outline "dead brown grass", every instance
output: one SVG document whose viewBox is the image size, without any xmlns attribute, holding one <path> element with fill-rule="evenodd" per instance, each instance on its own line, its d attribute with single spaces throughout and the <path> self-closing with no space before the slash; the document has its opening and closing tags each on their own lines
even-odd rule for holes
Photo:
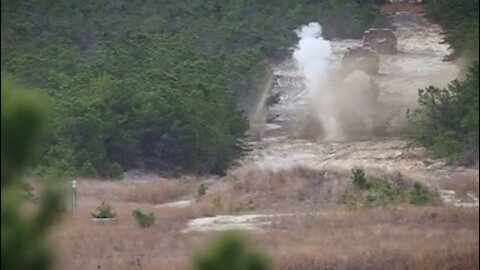
<svg viewBox="0 0 480 270">
<path fill-rule="evenodd" d="M 439 208 L 408 208 L 387 212 L 380 210 L 369 210 L 354 212 L 336 212 L 329 215 L 299 217 L 296 221 L 282 223 L 285 227 L 280 231 L 273 231 L 267 237 L 276 259 L 278 269 L 422 269 L 478 269 L 479 264 L 478 249 L 478 210 L 443 207 Z"/>
<path fill-rule="evenodd" d="M 405 208 L 388 212 L 381 210 L 343 211 L 330 211 L 318 216 L 299 216 L 277 220 L 271 230 L 265 233 L 252 234 L 256 247 L 264 251 L 271 256 L 275 264 L 275 269 L 446 269 L 478 269 L 479 262 L 478 251 L 478 209 L 461 209 L 442 206 L 435 208 Z M 119 221 L 116 225 L 110 224 L 104 225 L 96 224 L 88 219 L 88 212 L 84 211 L 74 220 L 67 220 L 55 230 L 54 237 L 60 260 L 59 269 L 186 269 L 194 253 L 204 249 L 211 235 L 198 233 L 184 234 L 179 232 L 184 227 L 189 214 L 189 209 L 159 209 L 144 207 L 149 211 L 154 211 L 157 217 L 157 225 L 148 229 L 139 229 L 129 215 L 131 209 L 136 206 L 118 205 Z"/>
<path fill-rule="evenodd" d="M 300 208 L 304 210 L 316 208 L 325 208 L 336 204 L 339 195 L 345 185 L 348 178 L 339 174 L 308 168 L 310 167 L 298 166 L 276 170 L 265 169 L 254 165 L 243 167 L 234 171 L 227 177 L 223 183 L 216 185 L 208 189 L 207 196 L 198 203 L 198 207 L 206 209 L 212 208 L 212 203 L 215 198 L 220 198 L 222 203 L 222 211 L 219 213 L 236 213 L 244 211 L 249 211 L 251 206 L 256 211 L 293 211 Z"/>
<path fill-rule="evenodd" d="M 224 214 L 232 214 L 251 211 L 252 209 L 256 212 L 291 212 L 300 211 L 305 212 L 339 208 L 338 202 L 343 192 L 352 186 L 351 171 L 327 171 L 305 166 L 292 166 L 279 169 L 263 168 L 257 165 L 248 165 L 231 172 L 224 181 L 209 188 L 206 196 L 195 207 L 205 215 Z M 370 170 L 366 172 L 366 177 L 369 182 L 388 180 L 398 187 L 408 189 L 413 185 L 414 181 L 397 173 L 387 173 L 377 170 Z M 215 199 L 220 199 L 222 205 L 221 209 L 212 210 Z"/>
<path fill-rule="evenodd" d="M 132 181 L 107 181 L 85 180 L 78 180 L 78 188 L 79 196 L 85 199 L 91 199 L 95 200 L 129 202 L 156 204 L 164 203 L 178 199 L 185 196 L 191 196 L 194 191 L 194 184 L 192 181 L 172 180 L 168 180 L 164 178 L 156 177 L 145 177 L 140 180 Z"/>
<path fill-rule="evenodd" d="M 76 218 L 67 217 L 65 221 L 56 228 L 53 234 L 57 249 L 59 253 L 59 269 L 116 269 L 120 270 L 141 269 L 183 269 L 179 267 L 187 260 L 188 250 L 186 236 L 179 232 L 191 215 L 188 209 L 171 209 L 167 208 L 159 210 L 148 205 L 118 203 L 113 204 L 118 220 L 117 224 L 102 224 L 96 223 L 90 219 L 91 208 L 86 207 L 81 210 Z M 154 213 L 156 217 L 156 225 L 147 229 L 140 229 L 131 216 L 131 210 L 139 208 L 145 211 Z"/>
<path fill-rule="evenodd" d="M 478 198 L 479 194 L 479 178 L 478 173 L 477 175 L 472 177 L 472 176 L 460 178 L 450 179 L 446 180 L 442 183 L 441 184 L 441 188 L 455 191 L 459 196 L 464 197 L 469 197 L 466 195 L 471 194 Z"/>
<path fill-rule="evenodd" d="M 210 185 L 206 197 L 187 208 L 158 207 L 154 189 L 158 191 L 163 201 L 193 194 L 198 183 L 176 181 L 158 185 L 149 181 L 142 181 L 134 183 L 124 182 L 81 181 L 79 185 L 80 207 L 78 216 L 74 218 L 67 216 L 51 234 L 58 252 L 58 270 L 98 269 L 111 270 L 150 269 L 187 269 L 194 254 L 205 247 L 215 234 L 195 233 L 180 233 L 190 218 L 213 213 L 211 200 L 214 196 L 221 195 L 229 212 L 245 196 L 258 199 L 260 211 L 288 212 L 292 210 L 313 213 L 273 219 L 273 224 L 266 232 L 250 234 L 257 248 L 269 254 L 277 270 L 331 269 L 479 269 L 479 209 L 464 209 L 445 206 L 433 207 L 407 207 L 383 209 L 365 209 L 350 211 L 339 208 L 321 208 L 321 202 L 329 201 L 348 177 L 332 175 L 302 167 L 272 171 L 251 167 L 245 167 L 231 175 L 227 180 Z M 118 224 L 97 224 L 90 219 L 90 213 L 105 198 L 112 199 L 111 203 L 118 215 Z M 156 223 L 152 228 L 140 229 L 131 216 L 131 211 L 137 208 L 156 214 Z M 135 193 L 141 190 L 155 197 L 146 199 Z M 303 203 L 307 205 L 309 200 L 316 202 L 318 207 L 301 207 Z M 171 196 L 165 191 L 173 191 Z M 290 208 L 290 203 L 297 204 Z"/>
</svg>

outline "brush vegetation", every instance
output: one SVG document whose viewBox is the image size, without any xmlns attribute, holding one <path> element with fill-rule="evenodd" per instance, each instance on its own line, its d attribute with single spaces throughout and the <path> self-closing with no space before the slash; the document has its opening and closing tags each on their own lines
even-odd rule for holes
<svg viewBox="0 0 480 270">
<path fill-rule="evenodd" d="M 445 41 L 452 46 L 453 54 L 448 58 L 453 59 L 460 57 L 463 57 L 469 61 L 477 59 L 478 61 L 479 43 L 479 0 L 459 0 L 455 1 L 443 0 L 429 0 L 426 6 L 426 16 L 432 21 L 441 25 L 446 36 Z"/>
<path fill-rule="evenodd" d="M 419 90 L 419 101 L 420 107 L 411 114 L 409 116 L 414 128 L 413 138 L 418 142 L 430 148 L 437 157 L 446 157 L 455 162 L 459 162 L 464 165 L 473 165 L 478 162 L 479 148 L 479 65 L 477 60 L 471 66 L 465 79 L 452 81 L 447 87 L 442 89 L 431 86 L 425 89 Z"/>
<path fill-rule="evenodd" d="M 439 195 L 429 190 L 418 182 L 412 184 L 408 183 L 399 177 L 384 180 L 368 181 L 365 176 L 365 170 L 358 168 L 354 168 L 352 171 L 352 186 L 347 187 L 340 196 L 339 201 L 340 203 L 350 209 L 355 209 L 361 206 L 366 208 L 377 207 L 382 207 L 393 206 L 401 204 L 408 204 L 420 206 L 429 205 L 435 205 L 440 202 Z"/>
</svg>

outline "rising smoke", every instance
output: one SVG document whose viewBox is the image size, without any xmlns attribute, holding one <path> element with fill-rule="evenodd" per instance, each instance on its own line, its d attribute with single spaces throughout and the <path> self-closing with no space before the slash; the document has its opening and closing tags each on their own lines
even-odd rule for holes
<svg viewBox="0 0 480 270">
<path fill-rule="evenodd" d="M 370 76 L 360 71 L 355 71 L 340 79 L 332 79 L 330 67 L 334 58 L 330 41 L 326 40 L 322 37 L 322 26 L 314 21 L 297 29 L 296 33 L 300 39 L 294 52 L 293 57 L 300 71 L 303 75 L 308 91 L 310 103 L 308 113 L 303 121 L 311 136 L 320 137 L 325 140 L 337 141 L 350 139 L 357 136 L 372 135 L 374 128 L 371 117 L 377 107 L 375 103 L 377 96 L 373 90 L 374 86 L 371 82 Z M 312 127 L 317 128 L 312 134 Z"/>
</svg>

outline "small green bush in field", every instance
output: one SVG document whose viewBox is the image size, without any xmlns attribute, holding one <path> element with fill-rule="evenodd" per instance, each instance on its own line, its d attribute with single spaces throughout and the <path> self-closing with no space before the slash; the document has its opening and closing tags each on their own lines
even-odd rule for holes
<svg viewBox="0 0 480 270">
<path fill-rule="evenodd" d="M 112 179 L 121 179 L 123 171 L 122 167 L 117 162 L 114 162 L 109 166 L 108 171 L 108 176 Z"/>
<path fill-rule="evenodd" d="M 93 166 L 90 162 L 85 162 L 80 169 L 81 174 L 87 177 L 95 178 L 98 176 L 97 172 Z"/>
<path fill-rule="evenodd" d="M 417 205 L 425 205 L 432 204 L 436 203 L 437 199 L 435 195 L 428 190 L 419 183 L 415 183 L 414 185 L 408 194 L 409 202 L 410 204 Z"/>
<path fill-rule="evenodd" d="M 350 209 L 355 209 L 360 203 L 365 207 L 386 207 L 390 205 L 396 205 L 404 203 L 408 203 L 414 205 L 433 205 L 439 202 L 437 194 L 429 190 L 418 183 L 414 183 L 413 187 L 408 189 L 401 185 L 397 185 L 388 180 L 368 182 L 365 177 L 365 172 L 361 169 L 353 168 L 351 177 L 353 184 L 357 189 L 351 189 L 347 188 L 340 196 L 338 202 Z"/>
<path fill-rule="evenodd" d="M 394 204 L 398 204 L 404 202 L 406 197 L 405 192 L 406 191 L 394 186 L 389 182 L 386 179 L 377 183 L 372 184 L 368 194 L 365 199 L 364 204 L 367 207 L 379 206 L 384 207 L 388 205 Z"/>
<path fill-rule="evenodd" d="M 270 269 L 268 259 L 261 254 L 250 249 L 242 236 L 232 232 L 221 235 L 219 238 L 207 252 L 195 258 L 192 270 L 266 270 Z"/>
<path fill-rule="evenodd" d="M 143 228 L 147 228 L 155 224 L 155 217 L 153 213 L 151 212 L 147 214 L 143 213 L 141 210 L 137 209 L 133 211 L 132 210 L 132 215 L 135 219 L 140 227 Z"/>
<path fill-rule="evenodd" d="M 95 218 L 102 219 L 115 218 L 116 216 L 117 215 L 113 212 L 113 208 L 110 204 L 103 202 L 102 202 L 100 206 L 97 207 L 97 209 L 96 213 L 91 213 L 92 217 Z"/>
<path fill-rule="evenodd" d="M 206 195 L 207 188 L 204 184 L 200 184 L 200 185 L 197 189 L 197 199 L 199 199 Z"/>
<path fill-rule="evenodd" d="M 355 168 L 351 170 L 352 174 L 351 178 L 353 181 L 354 185 L 360 188 L 364 189 L 368 189 L 370 186 L 365 177 L 365 173 L 363 169 L 357 168 Z"/>
</svg>

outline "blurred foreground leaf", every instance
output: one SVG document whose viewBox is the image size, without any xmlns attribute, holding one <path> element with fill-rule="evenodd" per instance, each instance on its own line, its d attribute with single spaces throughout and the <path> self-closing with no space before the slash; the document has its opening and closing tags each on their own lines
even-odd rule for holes
<svg viewBox="0 0 480 270">
<path fill-rule="evenodd" d="M 40 270 L 52 268 L 52 256 L 46 240 L 46 232 L 59 215 L 61 203 L 61 196 L 50 182 L 46 183 L 38 202 L 34 207 L 33 213 L 26 213 L 25 208 L 27 201 L 25 194 L 25 184 L 23 175 L 28 167 L 34 160 L 35 147 L 39 144 L 46 113 L 46 106 L 41 97 L 24 89 L 11 80 L 2 76 L 1 87 L 1 270 Z"/>
<path fill-rule="evenodd" d="M 270 269 L 268 259 L 261 254 L 253 250 L 249 247 L 247 242 L 242 234 L 230 232 L 221 235 L 209 250 L 205 253 L 195 258 L 193 270 L 265 270 Z"/>
</svg>

